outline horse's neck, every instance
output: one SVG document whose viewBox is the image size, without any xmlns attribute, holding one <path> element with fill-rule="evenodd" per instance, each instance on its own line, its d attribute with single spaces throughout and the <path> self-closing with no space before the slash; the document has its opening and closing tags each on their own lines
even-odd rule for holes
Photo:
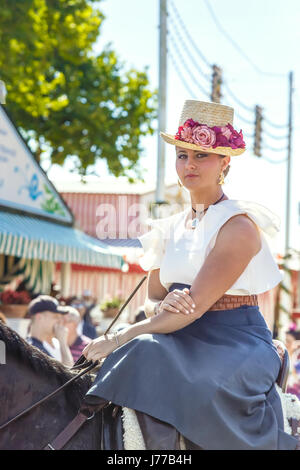
<svg viewBox="0 0 300 470">
<path fill-rule="evenodd" d="M 46 376 L 45 372 L 41 372 L 19 362 L 15 358 L 8 355 L 6 359 L 6 364 L 0 367 L 0 394 L 1 398 L 0 417 L 0 424 L 4 423 L 43 398 L 58 388 L 61 384 L 53 372 L 50 377 Z M 57 396 L 33 410 L 26 415 L 10 425 L 7 428 L 0 437 L 0 448 L 10 448 L 15 449 L 30 448 L 31 444 L 35 448 L 39 448 L 39 441 L 42 444 L 49 438 L 49 429 L 55 428 L 55 423 L 61 422 L 67 424 L 72 417 L 75 411 L 67 402 L 65 393 L 61 392 Z"/>
<path fill-rule="evenodd" d="M 6 397 L 5 404 L 8 414 L 14 416 L 24 409 L 28 407 L 52 391 L 57 385 L 57 380 L 53 377 L 49 379 L 42 374 L 37 370 L 36 371 L 27 365 L 24 365 L 13 357 L 8 356 L 5 365 L 1 367 L 0 371 L 1 375 L 1 388 L 2 386 L 1 397 L 4 393 Z M 0 422 L 4 422 L 2 418 Z M 3 410 L 1 409 L 1 415 Z"/>
</svg>

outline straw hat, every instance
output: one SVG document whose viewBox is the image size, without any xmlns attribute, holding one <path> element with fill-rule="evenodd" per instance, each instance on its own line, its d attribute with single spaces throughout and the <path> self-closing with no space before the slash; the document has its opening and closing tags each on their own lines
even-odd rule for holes
<svg viewBox="0 0 300 470">
<path fill-rule="evenodd" d="M 243 139 L 242 131 L 238 132 L 232 127 L 233 123 L 234 110 L 231 107 L 212 102 L 207 102 L 192 100 L 186 100 L 179 121 L 179 128 L 175 136 L 160 131 L 161 137 L 168 143 L 183 148 L 224 155 L 235 156 L 242 154 L 245 150 L 245 143 Z"/>
</svg>

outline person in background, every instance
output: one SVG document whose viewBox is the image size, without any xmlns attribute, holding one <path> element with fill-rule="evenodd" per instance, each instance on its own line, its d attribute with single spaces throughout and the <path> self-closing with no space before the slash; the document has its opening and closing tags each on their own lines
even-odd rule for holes
<svg viewBox="0 0 300 470">
<path fill-rule="evenodd" d="M 50 295 L 59 301 L 60 301 L 61 297 L 61 289 L 60 285 L 53 283 L 51 285 L 51 290 Z"/>
<path fill-rule="evenodd" d="M 94 339 L 98 337 L 98 335 L 95 327 L 92 323 L 90 319 L 88 312 L 87 314 L 87 309 L 83 301 L 77 298 L 72 300 L 71 306 L 77 310 L 78 310 L 79 314 L 80 314 L 81 320 L 78 325 L 77 331 L 79 336 L 82 335 L 86 336 L 91 339 Z"/>
<path fill-rule="evenodd" d="M 84 305 L 86 309 L 84 317 L 84 320 L 87 325 L 92 325 L 94 332 L 92 333 L 92 331 L 90 328 L 90 333 L 95 334 L 97 324 L 99 323 L 93 318 L 91 313 L 96 306 L 97 304 L 97 298 L 92 296 L 92 292 L 90 290 L 84 289 L 82 295 L 82 302 Z M 95 326 L 95 331 L 94 329 Z"/>
<path fill-rule="evenodd" d="M 296 395 L 300 400 L 300 332 L 295 330 L 290 329 L 286 332 L 285 337 L 285 343 L 289 354 L 290 362 L 290 372 L 288 380 L 287 388 L 287 392 Z"/>
<path fill-rule="evenodd" d="M 31 320 L 28 337 L 26 338 L 27 342 L 31 344 L 50 356 L 60 361 L 65 365 L 69 367 L 73 366 L 73 358 L 67 342 L 68 331 L 63 324 L 63 316 L 69 312 L 63 307 L 61 307 L 56 299 L 50 296 L 45 295 L 41 295 L 31 301 L 28 307 L 28 315 Z"/>
<path fill-rule="evenodd" d="M 68 331 L 68 337 L 67 341 L 74 361 L 75 363 L 81 355 L 82 352 L 85 347 L 92 340 L 88 337 L 83 335 L 79 335 L 77 329 L 81 319 L 79 312 L 73 306 L 67 306 L 63 308 L 65 308 L 68 314 L 64 316 L 64 325 Z"/>
<path fill-rule="evenodd" d="M 289 329 L 285 334 L 285 343 L 290 357 L 292 357 L 296 351 L 300 348 L 300 332 L 296 330 L 292 329 Z"/>
<path fill-rule="evenodd" d="M 92 294 L 90 290 L 85 289 L 83 292 L 82 297 L 82 301 L 86 308 L 86 316 L 88 316 L 88 320 L 91 322 L 90 313 L 91 311 L 96 305 L 97 300 L 93 297 L 92 298 Z"/>
</svg>

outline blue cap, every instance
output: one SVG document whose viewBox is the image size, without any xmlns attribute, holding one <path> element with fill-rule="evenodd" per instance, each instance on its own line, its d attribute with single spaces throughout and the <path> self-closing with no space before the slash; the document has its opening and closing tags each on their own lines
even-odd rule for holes
<svg viewBox="0 0 300 470">
<path fill-rule="evenodd" d="M 55 313 L 64 314 L 64 315 L 68 313 L 62 306 L 60 306 L 58 300 L 53 297 L 46 295 L 40 295 L 30 302 L 30 303 L 28 307 L 28 313 L 29 315 L 33 315 L 38 313 L 42 313 L 46 311 L 49 311 Z"/>
</svg>

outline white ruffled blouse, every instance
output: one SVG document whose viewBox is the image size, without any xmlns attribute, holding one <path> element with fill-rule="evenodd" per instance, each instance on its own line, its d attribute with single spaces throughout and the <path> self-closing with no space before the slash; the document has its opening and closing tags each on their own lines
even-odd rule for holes
<svg viewBox="0 0 300 470">
<path fill-rule="evenodd" d="M 177 282 L 191 285 L 209 253 L 214 246 L 219 230 L 228 219 L 237 214 L 247 214 L 258 226 L 261 236 L 262 245 L 261 249 L 251 260 L 241 275 L 226 293 L 233 295 L 245 295 L 258 294 L 268 291 L 279 283 L 284 278 L 277 265 L 265 236 L 274 237 L 280 229 L 280 217 L 264 206 L 255 202 L 229 199 L 214 205 L 210 205 L 205 215 L 200 221 L 195 229 L 186 229 L 185 224 L 190 208 L 168 217 L 157 219 L 151 219 L 149 223 L 152 229 L 143 235 L 138 237 L 144 250 L 144 254 L 139 261 L 140 265 L 145 271 L 160 268 L 160 282 L 167 290 L 172 283 Z"/>
</svg>

